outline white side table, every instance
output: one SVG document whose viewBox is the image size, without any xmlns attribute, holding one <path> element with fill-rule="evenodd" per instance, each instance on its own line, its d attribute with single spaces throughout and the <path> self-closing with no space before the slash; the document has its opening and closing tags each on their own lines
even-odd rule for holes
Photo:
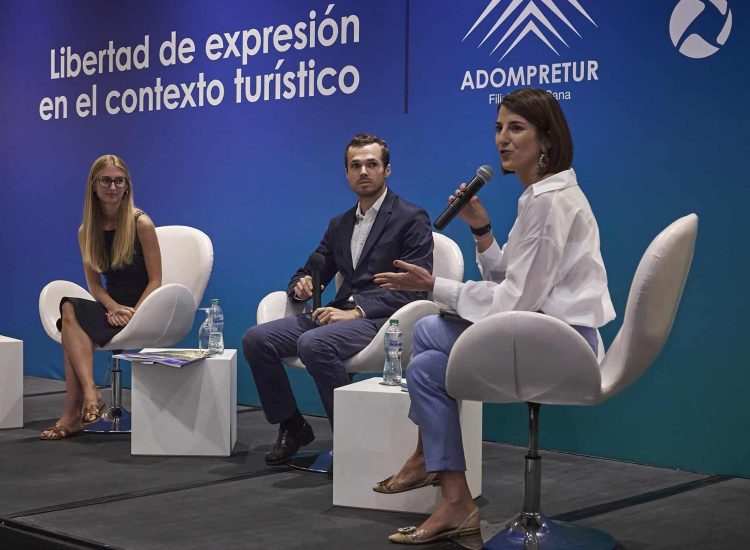
<svg viewBox="0 0 750 550">
<path fill-rule="evenodd" d="M 415 449 L 417 440 L 417 427 L 408 418 L 410 397 L 398 387 L 380 385 L 381 378 L 372 378 L 338 388 L 334 392 L 334 458 L 333 505 L 431 514 L 440 499 L 440 488 L 430 486 L 402 493 L 387 495 L 371 491 L 376 482 L 396 473 Z M 460 417 L 467 468 L 467 479 L 473 498 L 480 496 L 482 480 L 482 402 L 461 401 L 459 405 Z"/>
<path fill-rule="evenodd" d="M 9 428 L 18 428 L 23 427 L 23 341 L 0 335 L 0 429 Z"/>
<path fill-rule="evenodd" d="M 132 362 L 131 416 L 132 420 L 131 455 L 167 455 L 230 456 L 236 440 L 236 405 L 237 401 L 236 350 L 226 348 L 223 354 L 191 363 L 179 368 L 160 364 Z M 144 348 L 143 352 L 156 351 Z"/>
</svg>

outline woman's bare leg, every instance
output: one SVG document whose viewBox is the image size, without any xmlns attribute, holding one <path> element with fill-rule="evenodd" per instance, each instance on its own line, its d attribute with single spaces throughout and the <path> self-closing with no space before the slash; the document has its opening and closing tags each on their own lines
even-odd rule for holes
<svg viewBox="0 0 750 550">
<path fill-rule="evenodd" d="M 69 301 L 62 306 L 63 316 L 62 344 L 72 369 L 78 381 L 82 394 L 82 407 L 99 404 L 100 394 L 95 385 L 93 377 L 93 355 L 94 345 L 92 340 L 80 326 L 75 315 L 75 310 Z"/>
<path fill-rule="evenodd" d="M 396 474 L 388 481 L 387 486 L 389 490 L 397 490 L 414 484 L 424 479 L 428 474 L 426 470 L 424 453 L 423 449 L 421 432 L 419 430 L 416 448 L 412 455 L 408 458 L 397 474 Z"/>
<path fill-rule="evenodd" d="M 63 347 L 64 365 L 64 370 L 66 386 L 66 399 L 63 411 L 61 416 L 55 423 L 56 426 L 62 426 L 70 433 L 78 432 L 82 429 L 81 416 L 81 411 L 83 404 L 83 394 L 80 383 L 65 349 Z M 47 437 L 50 435 L 50 430 L 44 430 L 41 435 Z"/>
<path fill-rule="evenodd" d="M 463 522 L 476 507 L 470 492 L 464 471 L 441 471 L 440 475 L 442 499 L 431 516 L 421 524 L 419 528 L 433 534 L 448 529 L 455 528 Z M 480 518 L 478 514 L 462 527 L 470 527 L 479 526 Z"/>
</svg>

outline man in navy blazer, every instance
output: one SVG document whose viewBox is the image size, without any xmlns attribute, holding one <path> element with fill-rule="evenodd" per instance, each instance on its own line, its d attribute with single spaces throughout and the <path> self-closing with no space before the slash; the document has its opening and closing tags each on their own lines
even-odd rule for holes
<svg viewBox="0 0 750 550">
<path fill-rule="evenodd" d="M 243 336 L 243 352 L 252 372 L 266 418 L 272 424 L 280 424 L 277 440 L 265 459 L 267 464 L 284 464 L 303 446 L 313 441 L 314 435 L 310 426 L 300 415 L 281 357 L 298 355 L 315 381 L 329 421 L 333 424 L 333 390 L 351 382 L 342 362 L 369 344 L 390 315 L 409 302 L 427 297 L 425 292 L 384 290 L 372 281 L 375 273 L 393 271 L 393 260 L 400 259 L 432 270 L 433 241 L 428 215 L 424 210 L 400 198 L 385 185 L 391 171 L 388 147 L 381 138 L 358 133 L 345 148 L 346 175 L 350 186 L 358 197 L 358 205 L 330 221 L 326 232 L 315 252 L 321 254 L 325 261 L 320 273 L 321 285 L 326 286 L 339 272 L 344 279 L 333 301 L 311 313 L 285 318 L 253 327 Z M 307 264 L 296 272 L 289 283 L 287 291 L 291 299 L 304 302 L 312 296 L 312 270 L 309 259 Z"/>
</svg>

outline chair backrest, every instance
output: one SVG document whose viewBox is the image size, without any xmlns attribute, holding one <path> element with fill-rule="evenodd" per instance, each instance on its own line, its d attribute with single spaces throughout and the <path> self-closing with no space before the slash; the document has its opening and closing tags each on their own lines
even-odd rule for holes
<svg viewBox="0 0 750 550">
<path fill-rule="evenodd" d="M 463 277 L 464 267 L 463 255 L 458 244 L 448 237 L 438 233 L 432 233 L 434 243 L 433 254 L 433 275 L 458 281 L 462 281 Z M 339 289 L 343 279 L 340 273 L 337 273 L 335 280 L 336 290 Z"/>
<path fill-rule="evenodd" d="M 635 273 L 629 294 L 622 326 L 601 365 L 602 383 L 602 400 L 630 385 L 652 364 L 664 346 L 671 330 L 692 260 L 698 228 L 698 217 L 693 213 L 675 221 L 660 233 L 651 243 L 644 254 Z"/>
<path fill-rule="evenodd" d="M 212 270 L 213 260 L 213 249 L 211 241 L 207 235 L 198 229 L 185 226 L 164 226 L 156 228 L 162 259 L 162 284 L 179 283 L 184 285 L 190 290 L 195 302 L 195 308 L 199 307 Z"/>
<path fill-rule="evenodd" d="M 434 247 L 433 256 L 433 275 L 457 281 L 462 281 L 464 272 L 464 262 L 462 253 L 457 243 L 445 235 L 433 232 Z"/>
</svg>

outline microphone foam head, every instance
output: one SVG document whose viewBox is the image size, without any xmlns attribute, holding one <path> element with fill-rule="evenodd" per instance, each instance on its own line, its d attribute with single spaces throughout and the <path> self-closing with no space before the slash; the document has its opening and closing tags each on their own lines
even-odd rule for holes
<svg viewBox="0 0 750 550">
<path fill-rule="evenodd" d="M 311 254 L 308 260 L 308 265 L 309 263 L 311 269 L 319 271 L 322 270 L 325 265 L 325 257 L 321 254 L 316 252 Z"/>
<path fill-rule="evenodd" d="M 494 175 L 492 168 L 488 165 L 484 165 L 477 168 L 476 175 L 486 183 L 492 179 Z"/>
</svg>

